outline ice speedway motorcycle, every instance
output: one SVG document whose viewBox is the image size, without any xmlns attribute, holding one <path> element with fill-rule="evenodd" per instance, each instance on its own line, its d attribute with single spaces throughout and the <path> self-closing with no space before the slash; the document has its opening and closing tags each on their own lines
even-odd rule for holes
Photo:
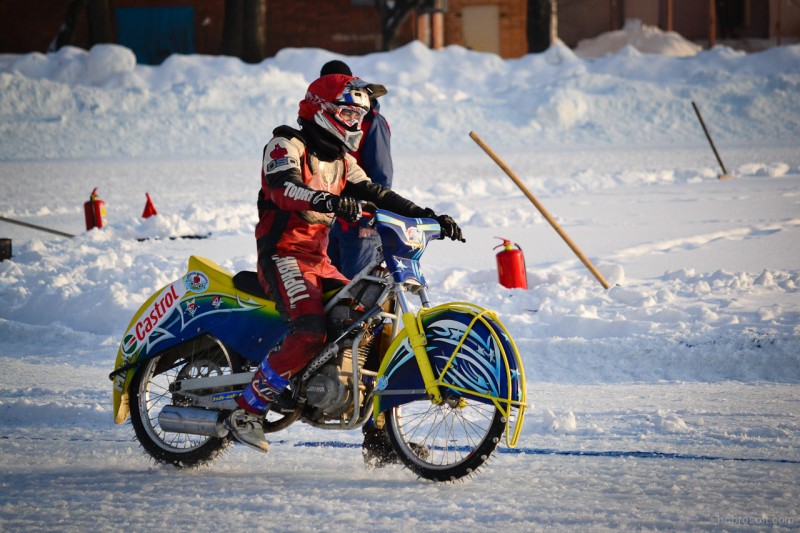
<svg viewBox="0 0 800 533">
<path fill-rule="evenodd" d="M 329 340 L 319 354 L 291 380 L 288 391 L 265 413 L 265 433 L 281 431 L 298 420 L 320 429 L 349 430 L 360 428 L 373 416 L 377 427 L 382 428 L 401 461 L 418 476 L 435 481 L 452 481 L 472 474 L 486 462 L 503 437 L 510 448 L 518 442 L 526 407 L 526 387 L 522 362 L 513 340 L 494 312 L 463 302 L 431 306 L 419 260 L 431 240 L 439 238 L 441 229 L 436 220 L 408 218 L 375 208 L 370 222 L 378 232 L 376 260 L 335 293 L 324 295 Z M 274 304 L 264 293 L 254 272 L 229 273 L 208 259 L 191 256 L 186 274 L 154 293 L 134 315 L 122 339 L 112 374 L 115 423 L 122 424 L 130 417 L 137 439 L 155 461 L 180 467 L 194 467 L 214 461 L 233 441 L 223 422 L 266 353 L 288 332 Z M 412 305 L 409 295 L 419 297 L 419 304 Z"/>
</svg>

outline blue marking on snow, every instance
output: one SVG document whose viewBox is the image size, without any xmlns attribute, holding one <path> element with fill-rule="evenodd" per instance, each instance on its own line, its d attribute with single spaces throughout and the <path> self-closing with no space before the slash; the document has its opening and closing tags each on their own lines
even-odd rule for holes
<svg viewBox="0 0 800 533">
<path fill-rule="evenodd" d="M 686 460 L 701 461 L 722 461 L 755 462 L 790 464 L 800 464 L 800 460 L 773 458 L 749 458 L 691 454 L 671 452 L 645 451 L 598 451 L 576 450 L 563 450 L 536 448 L 496 448 L 495 453 L 517 455 L 545 455 L 568 456 L 625 458 Z M 319 447 L 361 449 L 361 443 L 347 443 L 339 441 L 302 441 L 294 444 L 295 447 L 304 447 L 315 448 Z M 287 441 L 279 441 L 284 444 Z M 465 447 L 464 451 L 468 451 Z"/>
</svg>

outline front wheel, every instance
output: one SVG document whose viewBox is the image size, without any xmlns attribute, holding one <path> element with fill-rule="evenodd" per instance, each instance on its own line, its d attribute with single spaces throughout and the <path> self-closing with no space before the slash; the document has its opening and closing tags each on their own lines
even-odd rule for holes
<svg viewBox="0 0 800 533">
<path fill-rule="evenodd" d="M 404 464 L 419 476 L 435 481 L 453 481 L 472 474 L 485 463 L 498 444 L 506 426 L 506 420 L 496 406 L 457 396 L 446 397 L 441 405 L 436 405 L 426 398 L 392 408 L 387 412 L 386 432 L 393 447 Z"/>
</svg>

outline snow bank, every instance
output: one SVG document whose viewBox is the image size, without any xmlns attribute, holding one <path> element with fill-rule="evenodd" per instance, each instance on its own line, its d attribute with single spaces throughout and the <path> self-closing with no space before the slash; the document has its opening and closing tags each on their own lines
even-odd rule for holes
<svg viewBox="0 0 800 533">
<path fill-rule="evenodd" d="M 685 58 L 646 54 L 631 45 L 596 60 L 584 60 L 561 44 L 545 52 L 505 61 L 492 54 L 474 52 L 454 45 L 436 52 L 416 41 L 390 53 L 346 58 L 361 77 L 385 84 L 391 92 L 381 101 L 394 133 L 397 154 L 464 152 L 474 149 L 466 134 L 473 129 L 498 144 L 518 150 L 536 146 L 591 145 L 675 145 L 705 142 L 689 103 L 698 100 L 719 145 L 766 140 L 785 143 L 800 137 L 800 122 L 792 111 L 800 108 L 799 72 L 800 45 L 749 55 L 721 47 Z M 294 123 L 298 102 L 322 62 L 338 56 L 322 50 L 286 49 L 254 66 L 229 57 L 173 56 L 158 67 L 133 65 L 131 51 L 114 45 L 101 45 L 88 52 L 68 47 L 56 53 L 22 55 L 0 69 L 0 119 L 0 160 L 97 157 L 240 156 L 256 152 L 276 124 Z M 655 43 L 653 49 L 668 53 L 672 45 Z M 640 28 L 653 42 L 652 30 Z M 614 37 L 602 36 L 602 44 Z"/>
<path fill-rule="evenodd" d="M 702 47 L 683 38 L 680 34 L 673 32 L 664 32 L 658 28 L 644 24 L 639 19 L 628 19 L 621 30 L 606 32 L 595 38 L 581 40 L 575 50 L 576 55 L 585 59 L 597 58 L 617 53 L 627 46 L 631 46 L 641 53 L 675 57 L 683 57 L 694 56 L 701 51 Z"/>
</svg>

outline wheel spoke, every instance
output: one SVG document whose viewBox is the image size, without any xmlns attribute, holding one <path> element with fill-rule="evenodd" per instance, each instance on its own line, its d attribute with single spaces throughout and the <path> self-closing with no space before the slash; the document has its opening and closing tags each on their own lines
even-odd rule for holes
<svg viewBox="0 0 800 533">
<path fill-rule="evenodd" d="M 181 466 L 185 466 L 207 460 L 216 454 L 215 450 L 222 450 L 228 445 L 228 441 L 214 437 L 164 431 L 159 424 L 158 417 L 163 408 L 176 403 L 169 386 L 178 379 L 193 379 L 231 373 L 226 352 L 214 339 L 207 338 L 174 349 L 152 359 L 139 368 L 132 384 L 132 408 L 132 416 L 137 435 L 146 450 L 157 460 Z"/>
<path fill-rule="evenodd" d="M 434 405 L 428 400 L 420 400 L 394 408 L 390 411 L 388 433 L 390 439 L 398 450 L 407 466 L 425 478 L 446 481 L 468 475 L 482 464 L 495 448 L 505 426 L 501 415 L 495 406 L 464 397 L 447 399 L 442 404 Z M 424 453 L 419 453 L 420 447 L 424 448 Z"/>
</svg>

